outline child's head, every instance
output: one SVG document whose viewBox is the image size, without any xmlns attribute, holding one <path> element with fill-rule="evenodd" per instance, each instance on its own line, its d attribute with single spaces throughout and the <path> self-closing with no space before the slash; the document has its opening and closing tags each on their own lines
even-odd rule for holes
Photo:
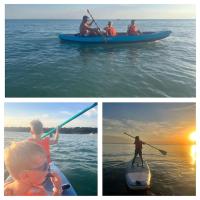
<svg viewBox="0 0 200 200">
<path fill-rule="evenodd" d="M 32 120 L 30 123 L 30 130 L 33 135 L 37 135 L 40 136 L 43 132 L 43 123 L 42 125 L 41 121 L 37 120 Z"/>
<path fill-rule="evenodd" d="M 46 155 L 42 147 L 32 142 L 27 141 L 24 141 L 20 142 L 11 144 L 8 148 L 6 148 L 4 156 L 5 162 L 6 167 L 13 179 L 23 182 L 26 184 L 35 185 L 40 185 L 45 179 L 48 173 L 48 164 L 47 160 Z"/>
</svg>

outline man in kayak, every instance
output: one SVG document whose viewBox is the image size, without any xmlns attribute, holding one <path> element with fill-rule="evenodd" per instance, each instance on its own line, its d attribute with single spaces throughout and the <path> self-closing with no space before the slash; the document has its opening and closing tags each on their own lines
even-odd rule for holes
<svg viewBox="0 0 200 200">
<path fill-rule="evenodd" d="M 131 24 L 128 26 L 127 33 L 129 35 L 140 35 L 141 33 L 138 29 L 135 23 L 135 20 L 131 20 Z"/>
<path fill-rule="evenodd" d="M 140 140 L 138 135 L 137 137 L 136 135 L 135 139 L 135 143 L 134 141 L 135 147 L 135 154 L 132 162 L 132 166 L 134 166 L 135 160 L 137 156 L 138 154 L 140 158 L 142 163 L 142 167 L 143 167 L 143 163 L 142 152 L 142 145 L 145 144 L 145 143 Z"/>
<path fill-rule="evenodd" d="M 43 124 L 38 120 L 32 120 L 30 123 L 30 131 L 32 135 L 32 137 L 27 140 L 33 142 L 34 142 L 41 146 L 44 150 L 47 156 L 48 161 L 49 163 L 51 162 L 50 155 L 50 145 L 53 145 L 58 143 L 59 135 L 59 130 L 57 126 L 56 132 L 54 136 L 54 138 L 46 137 L 43 139 L 41 139 L 41 135 L 43 134 Z"/>
<path fill-rule="evenodd" d="M 109 36 L 116 36 L 117 35 L 117 31 L 116 30 L 113 26 L 112 22 L 110 21 L 108 21 L 108 23 L 106 27 L 103 29 L 106 31 L 106 35 Z"/>
<path fill-rule="evenodd" d="M 98 35 L 100 35 L 100 30 L 97 28 L 91 28 L 92 23 L 94 22 L 93 19 L 90 23 L 89 21 L 89 17 L 85 15 L 84 17 L 83 15 L 82 21 L 79 28 L 80 30 L 80 35 L 83 36 Z"/>
<path fill-rule="evenodd" d="M 21 142 L 13 143 L 9 147 L 5 149 L 4 158 L 6 167 L 9 173 L 12 178 L 6 181 L 4 185 L 4 195 L 7 196 L 47 196 L 49 195 L 43 185 L 47 177 L 51 177 L 50 180 L 53 186 L 53 190 L 49 192 L 53 196 L 62 195 L 61 178 L 55 172 L 51 173 L 49 171 L 49 166 L 45 152 L 41 146 L 32 142 L 26 141 Z"/>
</svg>

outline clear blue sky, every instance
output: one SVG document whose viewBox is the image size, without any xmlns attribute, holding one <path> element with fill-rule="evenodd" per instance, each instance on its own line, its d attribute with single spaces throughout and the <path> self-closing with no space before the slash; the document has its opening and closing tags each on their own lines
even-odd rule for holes
<svg viewBox="0 0 200 200">
<path fill-rule="evenodd" d="M 129 133 L 135 136 L 137 135 L 141 136 L 145 140 L 149 141 L 153 143 L 188 143 L 188 137 L 195 129 L 195 104 L 191 103 L 106 103 L 103 107 L 104 113 L 103 117 L 104 119 L 104 123 L 103 132 L 104 136 L 105 142 L 117 141 L 117 137 L 121 141 L 121 139 L 128 140 L 128 138 L 121 133 L 125 132 Z M 112 138 L 116 137 L 115 139 Z"/>
<path fill-rule="evenodd" d="M 5 103 L 5 126 L 9 126 L 10 127 L 14 126 L 18 127 L 22 126 L 23 127 L 28 127 L 31 120 L 36 119 L 38 119 L 42 121 L 45 127 L 54 127 L 60 124 L 80 111 L 92 104 L 93 103 Z M 97 127 L 97 107 L 95 107 L 66 125 L 66 127 Z"/>
<path fill-rule="evenodd" d="M 170 4 L 172 5 L 158 4 L 155 5 L 151 4 L 146 4 L 130 5 L 126 4 L 120 5 L 115 4 L 113 5 L 98 4 L 88 5 L 74 5 L 70 4 L 60 5 L 35 5 L 31 4 L 21 5 L 20 4 L 16 5 L 15 4 L 11 5 L 6 4 L 6 19 L 80 19 L 83 15 L 87 14 L 86 9 L 89 9 L 96 19 L 133 19 L 131 18 L 138 19 L 188 19 L 195 18 L 195 6 L 190 4 L 186 5 L 182 4 L 177 5 Z"/>
</svg>

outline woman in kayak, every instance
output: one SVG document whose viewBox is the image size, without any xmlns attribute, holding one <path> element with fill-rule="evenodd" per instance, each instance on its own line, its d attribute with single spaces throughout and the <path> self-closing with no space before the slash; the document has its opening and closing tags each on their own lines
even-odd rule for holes
<svg viewBox="0 0 200 200">
<path fill-rule="evenodd" d="M 135 20 L 131 20 L 131 24 L 128 26 L 127 33 L 129 35 L 140 35 L 141 33 L 138 29 L 135 23 Z"/>
<path fill-rule="evenodd" d="M 47 177 L 51 177 L 50 179 L 53 185 L 53 188 L 51 192 L 53 196 L 61 195 L 62 191 L 61 184 L 61 180 L 59 176 L 55 172 L 50 174 L 49 170 L 49 166 L 46 155 L 42 147 L 32 142 L 24 141 L 21 142 L 13 143 L 5 150 L 4 157 L 5 161 L 5 165 L 8 171 L 12 178 L 9 179 L 4 185 L 4 195 L 7 196 L 45 196 L 49 195 L 42 184 L 44 183 Z"/>
<path fill-rule="evenodd" d="M 106 27 L 103 29 L 106 31 L 106 35 L 109 36 L 116 36 L 117 35 L 117 31 L 116 30 L 113 26 L 112 22 L 110 21 L 108 21 L 108 23 Z"/>
<path fill-rule="evenodd" d="M 84 17 L 83 15 L 82 21 L 79 28 L 80 30 L 80 35 L 83 36 L 98 35 L 100 35 L 100 30 L 97 28 L 91 28 L 92 23 L 94 22 L 93 19 L 90 23 L 89 21 L 89 17 L 85 15 Z"/>
<path fill-rule="evenodd" d="M 142 167 L 143 167 L 143 163 L 142 152 L 142 145 L 145 144 L 145 143 L 140 140 L 138 135 L 137 137 L 136 135 L 135 139 L 135 143 L 134 141 L 135 147 L 135 153 L 132 163 L 132 167 L 134 165 L 136 157 L 137 157 L 138 154 L 140 158 L 142 163 Z"/>
<path fill-rule="evenodd" d="M 59 130 L 57 127 L 56 132 L 54 138 L 46 137 L 43 139 L 41 139 L 41 135 L 43 134 L 43 124 L 38 120 L 32 120 L 30 123 L 30 131 L 32 135 L 32 137 L 27 140 L 33 142 L 34 142 L 41 146 L 42 146 L 45 152 L 49 163 L 51 162 L 50 155 L 50 145 L 53 145 L 58 143 L 59 135 Z"/>
</svg>

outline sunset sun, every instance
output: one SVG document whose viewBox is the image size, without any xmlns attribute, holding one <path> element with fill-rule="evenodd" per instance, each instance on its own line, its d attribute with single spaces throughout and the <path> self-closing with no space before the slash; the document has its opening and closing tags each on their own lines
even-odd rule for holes
<svg viewBox="0 0 200 200">
<path fill-rule="evenodd" d="M 192 132 L 189 136 L 190 141 L 195 142 L 196 142 L 196 132 L 194 132 L 196 131 Z"/>
</svg>

